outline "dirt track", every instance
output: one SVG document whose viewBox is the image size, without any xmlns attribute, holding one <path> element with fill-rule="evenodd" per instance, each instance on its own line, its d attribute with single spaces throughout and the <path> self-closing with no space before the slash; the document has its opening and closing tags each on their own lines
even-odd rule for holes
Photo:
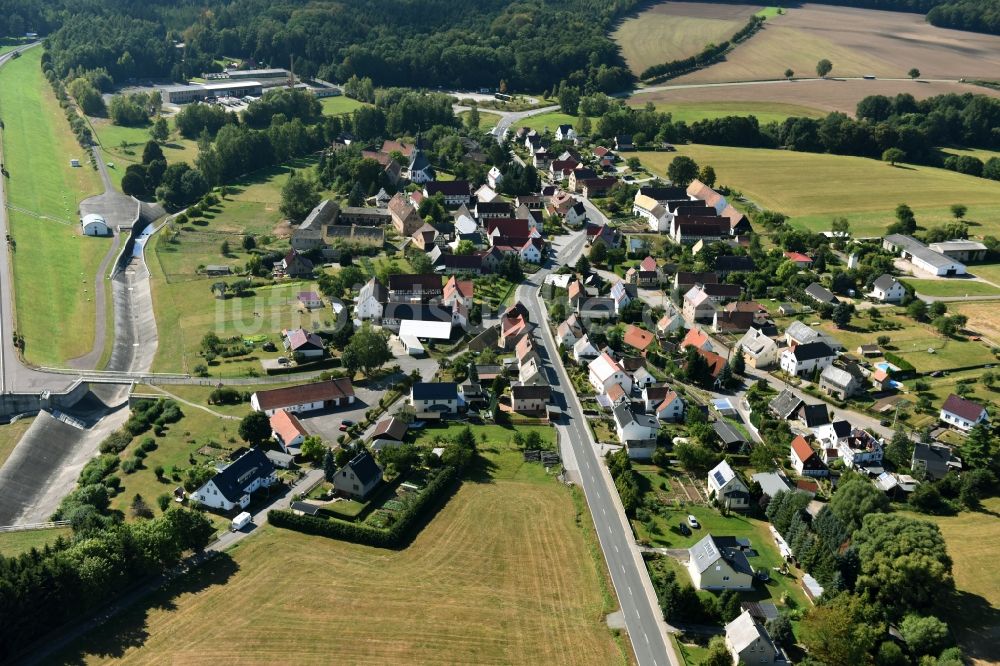
<svg viewBox="0 0 1000 666">
<path fill-rule="evenodd" d="M 802 75 L 815 76 L 815 63 L 822 58 L 829 58 L 834 64 L 833 74 L 841 76 L 862 76 L 869 73 L 884 77 L 903 77 L 914 66 L 927 78 L 1000 78 L 1000 36 L 996 36 L 932 27 L 918 14 L 805 4 L 789 10 L 785 15 L 769 18 L 764 29 L 732 52 L 726 61 L 679 78 L 676 82 L 715 82 L 780 78 L 787 67 Z M 732 13 L 727 5 L 707 4 L 702 15 L 725 17 Z"/>
<path fill-rule="evenodd" d="M 651 101 L 658 104 L 702 102 L 762 102 L 794 104 L 827 112 L 840 111 L 853 115 L 858 101 L 869 95 L 878 94 L 894 96 L 899 93 L 908 93 L 919 99 L 942 94 L 955 93 L 960 94 L 968 92 L 1000 97 L 1000 91 L 975 85 L 952 82 L 889 81 L 885 80 L 804 80 L 765 84 L 701 87 L 697 88 L 678 88 L 634 95 L 630 100 L 630 104 L 641 105 Z M 680 81 L 671 81 L 664 85 L 672 85 Z"/>
</svg>

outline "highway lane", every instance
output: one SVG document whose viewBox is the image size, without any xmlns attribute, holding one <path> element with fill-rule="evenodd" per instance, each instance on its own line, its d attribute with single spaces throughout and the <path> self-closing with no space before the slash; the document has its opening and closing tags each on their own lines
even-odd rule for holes
<svg viewBox="0 0 1000 666">
<path fill-rule="evenodd" d="M 582 408 L 559 356 L 557 345 L 546 323 L 547 314 L 539 294 L 539 287 L 553 268 L 544 268 L 518 287 L 517 298 L 528 309 L 530 320 L 538 325 L 534 334 L 545 350 L 552 370 L 549 374 L 554 393 L 553 402 L 563 409 L 565 423 L 558 425 L 562 441 L 569 442 L 579 467 L 579 476 L 611 578 L 617 594 L 633 649 L 639 664 L 681 666 L 682 663 L 666 635 L 667 629 L 646 569 L 635 543 L 613 482 L 598 453 L 598 446 L 586 422 Z M 574 263 L 584 249 L 585 237 L 580 231 L 558 250 L 556 265 Z"/>
</svg>

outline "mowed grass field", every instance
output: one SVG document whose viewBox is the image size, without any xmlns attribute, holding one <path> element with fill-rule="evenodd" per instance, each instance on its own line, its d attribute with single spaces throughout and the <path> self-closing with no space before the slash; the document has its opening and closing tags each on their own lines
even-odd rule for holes
<svg viewBox="0 0 1000 666">
<path fill-rule="evenodd" d="M 77 663 L 189 664 L 244 663 L 337 664 L 385 663 L 436 664 L 614 664 L 626 662 L 603 618 L 611 606 L 603 565 L 594 555 L 589 516 L 576 517 L 583 505 L 537 465 L 525 465 L 514 452 L 489 458 L 495 467 L 487 483 L 466 482 L 405 550 L 381 550 L 264 526 L 230 551 L 233 559 L 217 558 L 75 644 L 56 660 Z"/>
<path fill-rule="evenodd" d="M 480 110 L 479 113 L 480 118 L 478 128 L 484 132 L 488 131 L 497 125 L 501 117 L 500 115 Z M 469 113 L 468 111 L 463 111 L 458 114 L 458 116 L 464 124 Z"/>
<path fill-rule="evenodd" d="M 975 301 L 971 302 L 957 302 L 948 304 L 949 313 L 966 315 L 968 319 L 966 328 L 985 338 L 993 344 L 1000 345 L 1000 318 L 996 315 L 1000 307 L 1000 301 Z"/>
<path fill-rule="evenodd" d="M 610 36 L 620 46 L 622 55 L 632 71 L 637 75 L 650 66 L 695 55 L 710 43 L 719 43 L 728 39 L 746 23 L 758 8 L 748 4 L 709 4 L 685 2 L 664 2 L 650 6 L 636 15 L 624 19 Z"/>
<path fill-rule="evenodd" d="M 90 123 L 103 151 L 106 161 L 111 161 L 116 166 L 108 171 L 118 187 L 128 165 L 134 163 L 141 163 L 143 150 L 150 137 L 149 132 L 151 126 L 141 127 L 125 127 L 112 124 L 109 119 L 91 118 Z M 167 142 L 160 145 L 168 164 L 179 162 L 187 162 L 193 166 L 198 154 L 197 142 L 179 136 L 172 117 L 167 119 L 171 134 Z"/>
<path fill-rule="evenodd" d="M 774 150 L 698 145 L 678 146 L 678 152 L 637 153 L 646 166 L 663 176 L 671 160 L 678 154 L 691 156 L 700 165 L 713 165 L 720 183 L 740 191 L 759 206 L 788 214 L 793 224 L 816 231 L 828 230 L 833 217 L 847 217 L 854 235 L 883 235 L 886 227 L 894 221 L 894 210 L 897 204 L 906 203 L 912 207 L 921 226 L 928 227 L 951 222 L 950 203 L 961 202 L 969 207 L 967 218 L 978 224 L 971 232 L 975 235 L 1000 235 L 1000 183 L 925 166 L 894 167 L 876 160 L 856 157 Z"/>
<path fill-rule="evenodd" d="M 911 286 L 919 294 L 927 296 L 944 297 L 989 296 L 1000 296 L 1000 289 L 990 284 L 966 279 L 950 279 L 946 280 L 922 279 L 911 279 L 907 278 L 902 281 Z"/>
<path fill-rule="evenodd" d="M 536 115 L 525 118 L 511 127 L 512 134 L 519 127 L 526 126 L 541 132 L 547 129 L 554 133 L 560 124 L 567 124 L 571 125 L 575 128 L 580 118 L 556 111 Z M 591 119 L 596 122 L 596 118 Z"/>
<path fill-rule="evenodd" d="M 70 538 L 72 534 L 70 528 L 53 528 L 40 530 L 30 530 L 0 533 L 0 556 L 7 557 L 13 557 L 29 551 L 33 548 L 42 549 L 47 544 L 55 542 L 59 537 Z"/>
<path fill-rule="evenodd" d="M 79 232 L 78 202 L 102 191 L 98 174 L 90 166 L 87 154 L 78 144 L 53 93 L 40 68 L 41 49 L 36 47 L 0 69 L 0 114 L 6 126 L 3 136 L 4 162 L 11 175 L 4 183 L 10 204 L 53 219 L 44 219 L 18 211 L 8 210 L 11 230 L 17 245 L 13 258 L 15 301 L 18 330 L 26 339 L 26 356 L 35 363 L 52 366 L 87 353 L 93 346 L 95 311 L 92 291 L 95 272 L 112 241 L 108 238 L 83 238 Z M 84 166 L 72 169 L 68 161 L 74 157 Z"/>
<path fill-rule="evenodd" d="M 931 521 L 938 525 L 946 541 L 948 553 L 953 561 L 953 573 L 958 594 L 954 604 L 949 604 L 950 614 L 944 617 L 956 633 L 965 654 L 973 658 L 976 664 L 995 664 L 1000 662 L 1000 576 L 1000 568 L 984 564 L 990 562 L 1000 548 L 1000 521 L 996 517 L 1000 509 L 1000 498 L 984 499 L 982 512 L 964 511 L 955 516 L 935 516 L 911 514 L 913 518 Z"/>
<path fill-rule="evenodd" d="M 860 77 L 870 73 L 880 77 L 905 78 L 910 68 L 917 67 L 926 78 L 994 78 L 1000 65 L 1000 37 L 939 28 L 929 25 L 920 14 L 807 4 L 787 10 L 784 15 L 769 17 L 762 30 L 735 48 L 722 62 L 678 78 L 677 82 L 694 83 L 755 80 L 781 78 L 786 68 L 791 68 L 800 76 L 815 76 L 816 61 L 827 57 L 834 65 L 832 76 Z M 708 5 L 721 14 L 727 5 Z"/>
<path fill-rule="evenodd" d="M 320 100 L 323 109 L 323 113 L 327 115 L 340 115 L 350 113 L 356 109 L 366 105 L 365 103 L 343 95 L 332 97 L 327 97 Z"/>
</svg>

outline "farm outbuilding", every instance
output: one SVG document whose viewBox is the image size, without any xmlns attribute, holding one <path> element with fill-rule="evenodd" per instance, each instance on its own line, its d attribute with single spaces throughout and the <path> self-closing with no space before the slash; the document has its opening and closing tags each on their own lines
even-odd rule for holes
<svg viewBox="0 0 1000 666">
<path fill-rule="evenodd" d="M 110 229 L 104 218 L 100 215 L 91 213 L 84 216 L 81 221 L 81 227 L 84 235 L 93 236 L 107 236 L 111 233 Z"/>
</svg>

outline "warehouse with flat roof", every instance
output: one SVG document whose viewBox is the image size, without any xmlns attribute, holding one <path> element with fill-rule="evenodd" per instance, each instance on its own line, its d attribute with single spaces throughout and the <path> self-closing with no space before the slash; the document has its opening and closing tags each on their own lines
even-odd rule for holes
<svg viewBox="0 0 1000 666">
<path fill-rule="evenodd" d="M 260 97 L 262 93 L 262 84 L 258 81 L 230 80 L 225 80 L 216 82 L 203 84 L 176 85 L 162 87 L 163 96 L 168 103 L 177 104 L 185 104 L 208 99 L 226 97 L 242 98 L 247 96 Z"/>
</svg>

